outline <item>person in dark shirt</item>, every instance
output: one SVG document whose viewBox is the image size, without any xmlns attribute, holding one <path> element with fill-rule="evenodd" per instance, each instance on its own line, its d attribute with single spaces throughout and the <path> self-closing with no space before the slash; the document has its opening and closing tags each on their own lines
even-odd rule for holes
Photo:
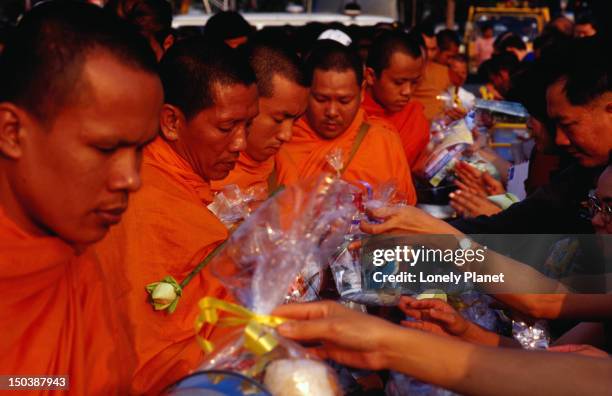
<svg viewBox="0 0 612 396">
<path fill-rule="evenodd" d="M 452 221 L 453 226 L 465 233 L 593 233 L 592 225 L 582 215 L 582 204 L 606 164 L 612 147 L 612 63 L 608 54 L 600 50 L 608 44 L 609 39 L 593 37 L 574 40 L 561 54 L 551 54 L 541 61 L 548 72 L 546 96 L 548 115 L 554 123 L 556 144 L 576 159 L 577 163 L 560 172 L 549 184 L 537 190 L 524 200 L 493 216 Z"/>
</svg>

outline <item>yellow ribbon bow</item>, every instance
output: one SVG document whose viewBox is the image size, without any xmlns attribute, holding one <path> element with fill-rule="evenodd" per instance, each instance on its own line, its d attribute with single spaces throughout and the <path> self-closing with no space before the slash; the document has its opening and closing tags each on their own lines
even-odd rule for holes
<svg viewBox="0 0 612 396">
<path fill-rule="evenodd" d="M 205 323 L 225 327 L 230 327 L 245 326 L 244 335 L 245 339 L 244 346 L 256 355 L 262 355 L 274 349 L 279 344 L 273 334 L 265 331 L 264 326 L 275 327 L 283 323 L 285 319 L 269 315 L 264 315 L 258 314 L 242 306 L 236 304 L 210 297 L 205 297 L 200 300 L 198 304 L 200 311 L 195 323 L 195 328 L 199 345 L 207 354 L 214 350 L 214 345 L 209 341 L 200 336 L 200 332 Z M 233 316 L 219 318 L 219 311 L 227 312 Z"/>
</svg>

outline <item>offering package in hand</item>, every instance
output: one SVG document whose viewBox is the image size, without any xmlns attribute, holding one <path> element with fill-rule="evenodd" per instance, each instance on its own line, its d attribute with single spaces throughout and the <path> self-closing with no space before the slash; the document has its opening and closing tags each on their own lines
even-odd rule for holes
<svg viewBox="0 0 612 396">
<path fill-rule="evenodd" d="M 373 277 L 362 267 L 361 250 L 351 248 L 352 243 L 358 241 L 366 235 L 360 231 L 359 226 L 360 221 L 376 222 L 376 219 L 368 218 L 366 210 L 374 210 L 382 207 L 401 206 L 405 205 L 405 201 L 398 195 L 394 184 L 389 182 L 373 188 L 365 183 L 367 195 L 359 195 L 358 202 L 361 202 L 359 216 L 353 220 L 353 225 L 342 246 L 330 260 L 330 266 L 338 293 L 342 300 L 372 306 L 392 306 L 397 304 L 401 295 L 400 285 L 387 282 L 383 284 L 373 285 L 366 280 Z M 388 263 L 378 270 L 390 274 L 397 271 L 396 263 Z"/>
<path fill-rule="evenodd" d="M 218 369 L 235 371 L 253 378 L 265 384 L 274 396 L 305 395 L 339 395 L 340 391 L 333 371 L 298 345 L 279 336 L 272 327 L 281 319 L 268 316 L 275 307 L 289 300 L 299 300 L 307 294 L 309 277 L 321 271 L 321 266 L 342 243 L 357 212 L 354 201 L 357 188 L 343 181 L 325 174 L 316 180 L 288 188 L 267 201 L 235 231 L 220 254 L 210 263 L 212 271 L 232 293 L 241 306 L 221 301 L 201 300 L 202 319 L 215 326 L 232 326 L 236 329 L 220 344 L 216 345 L 201 369 L 205 370 Z M 223 313 L 236 308 L 247 312 L 246 316 L 232 317 Z"/>
</svg>

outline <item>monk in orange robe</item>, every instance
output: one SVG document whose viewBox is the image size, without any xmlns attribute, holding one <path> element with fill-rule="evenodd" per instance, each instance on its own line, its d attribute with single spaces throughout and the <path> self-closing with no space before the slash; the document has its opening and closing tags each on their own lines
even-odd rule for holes
<svg viewBox="0 0 612 396">
<path fill-rule="evenodd" d="M 423 105 L 411 99 L 416 85 L 421 81 L 425 61 L 422 51 L 418 42 L 410 36 L 402 32 L 387 32 L 378 37 L 374 42 L 369 52 L 365 70 L 366 90 L 362 106 L 368 115 L 382 118 L 390 122 L 398 130 L 407 159 L 411 169 L 415 166 L 418 158 L 429 142 L 429 123 L 425 117 Z"/>
<path fill-rule="evenodd" d="M 222 44 L 205 43 L 199 37 L 179 42 L 168 51 L 160 65 L 166 100 L 160 115 L 161 136 L 144 150 L 142 167 L 143 187 L 133 198 L 121 224 L 111 230 L 107 238 L 95 248 L 115 288 L 116 303 L 123 307 L 132 323 L 132 341 L 137 354 L 137 366 L 132 385 L 132 392 L 139 394 L 157 394 L 165 387 L 196 369 L 205 355 L 196 342 L 194 328 L 198 300 L 206 295 L 226 300 L 230 293 L 221 285 L 208 268 L 195 272 L 197 265 L 211 254 L 230 235 L 224 225 L 206 206 L 213 200 L 209 181 L 225 178 L 236 162 L 240 151 L 245 150 L 246 126 L 258 113 L 257 90 L 254 73 L 243 57 Z M 212 328 L 205 328 L 203 336 L 213 338 Z M 166 277 L 171 277 L 175 280 L 168 283 Z M 153 284 L 149 293 L 144 289 Z"/>
<path fill-rule="evenodd" d="M 444 113 L 444 104 L 443 100 L 438 99 L 438 96 L 447 90 L 451 85 L 449 74 L 449 70 L 447 66 L 439 64 L 429 59 L 426 63 L 423 76 L 412 95 L 413 99 L 423 104 L 425 116 L 428 120 L 432 120 L 436 116 Z"/>
<path fill-rule="evenodd" d="M 362 187 L 361 181 L 367 182 L 374 187 L 390 181 L 395 183 L 398 192 L 408 203 L 413 204 L 417 201 L 409 167 L 397 131 L 385 121 L 378 119 L 371 119 L 360 109 L 363 72 L 360 59 L 353 51 L 333 41 L 322 40 L 312 52 L 307 61 L 307 68 L 312 74 L 312 84 L 306 112 L 294 127 L 292 140 L 284 145 L 277 155 L 277 167 L 280 174 L 285 174 L 287 179 L 294 182 L 324 172 L 339 172 L 343 179 Z M 340 164 L 333 165 L 329 160 L 330 155 L 340 152 Z"/>
<path fill-rule="evenodd" d="M 283 181 L 278 180 L 274 165 L 274 156 L 283 144 L 291 139 L 293 123 L 305 110 L 308 92 L 308 86 L 301 62 L 294 51 L 281 45 L 260 41 L 255 36 L 249 50 L 249 62 L 256 75 L 259 98 L 259 113 L 248 128 L 247 143 L 246 150 L 240 154 L 236 166 L 225 179 L 210 182 L 214 191 L 220 191 L 224 186 L 235 184 L 243 191 L 252 187 L 269 194 Z"/>
<path fill-rule="evenodd" d="M 4 53 L 0 76 L 0 286 L 3 294 L 0 310 L 0 374 L 15 376 L 67 376 L 54 384 L 66 390 L 48 389 L 29 390 L 23 394 L 128 395 L 136 359 L 128 339 L 126 324 L 119 320 L 111 286 L 103 277 L 99 264 L 90 253 L 89 246 L 104 237 L 110 226 L 118 222 L 127 204 L 128 196 L 140 186 L 138 156 L 141 148 L 156 135 L 163 93 L 154 56 L 147 44 L 126 25 L 93 5 L 50 2 L 36 7 L 23 17 Z"/>
</svg>

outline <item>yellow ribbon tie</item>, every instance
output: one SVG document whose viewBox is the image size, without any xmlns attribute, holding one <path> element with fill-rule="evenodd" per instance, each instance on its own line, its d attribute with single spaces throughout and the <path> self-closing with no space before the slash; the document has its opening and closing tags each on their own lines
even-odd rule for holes
<svg viewBox="0 0 612 396">
<path fill-rule="evenodd" d="M 242 306 L 215 298 L 211 297 L 205 297 L 200 300 L 198 304 L 200 313 L 196 319 L 195 328 L 199 345 L 207 353 L 214 351 L 214 345 L 209 341 L 200 336 L 200 332 L 205 323 L 225 327 L 230 327 L 245 326 L 244 335 L 245 339 L 244 346 L 256 355 L 261 355 L 270 351 L 276 347 L 278 343 L 274 335 L 265 331 L 264 326 L 275 327 L 286 321 L 283 318 L 267 315 L 258 314 Z M 234 316 L 219 318 L 219 311 L 226 312 Z"/>
</svg>

